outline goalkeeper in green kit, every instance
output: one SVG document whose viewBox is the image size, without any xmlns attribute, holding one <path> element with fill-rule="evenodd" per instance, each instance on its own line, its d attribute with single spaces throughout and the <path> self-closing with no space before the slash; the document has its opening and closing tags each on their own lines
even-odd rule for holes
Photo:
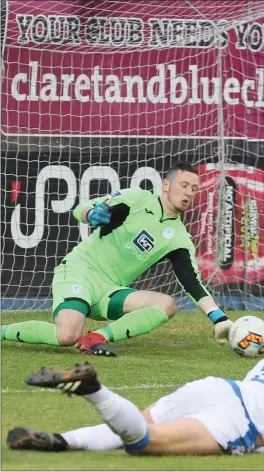
<svg viewBox="0 0 264 472">
<path fill-rule="evenodd" d="M 72 213 L 78 221 L 98 227 L 87 240 L 80 243 L 66 256 L 55 270 L 52 286 L 53 296 L 53 316 L 56 324 L 39 321 L 30 321 L 2 326 L 2 340 L 63 346 L 76 345 L 79 350 L 88 354 L 116 356 L 114 349 L 109 343 L 126 339 L 148 333 L 169 321 L 177 313 L 174 299 L 166 294 L 129 288 L 130 284 L 153 265 L 166 258 L 171 261 L 176 277 L 185 291 L 214 325 L 215 340 L 221 343 L 226 342 L 229 330 L 232 324 L 223 311 L 219 309 L 209 293 L 202 285 L 195 257 L 195 250 L 190 236 L 181 220 L 181 214 L 191 206 L 193 198 L 199 187 L 199 177 L 195 168 L 187 163 L 179 162 L 168 171 L 162 183 L 162 194 L 158 196 L 140 188 L 131 188 L 115 192 L 107 196 L 93 199 L 78 205 Z M 106 326 L 82 336 L 86 318 L 109 321 Z"/>
</svg>

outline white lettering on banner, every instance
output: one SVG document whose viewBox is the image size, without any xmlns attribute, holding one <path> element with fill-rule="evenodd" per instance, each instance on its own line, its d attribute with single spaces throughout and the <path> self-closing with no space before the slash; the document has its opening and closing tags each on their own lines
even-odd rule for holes
<svg viewBox="0 0 264 472">
<path fill-rule="evenodd" d="M 147 95 L 150 102 L 155 103 L 167 103 L 168 101 L 166 97 L 165 96 L 165 64 L 159 64 L 155 66 L 158 72 L 158 75 L 153 77 L 148 81 L 147 90 Z M 155 94 L 154 91 L 155 84 L 158 84 L 158 94 Z"/>
<path fill-rule="evenodd" d="M 256 69 L 256 73 L 258 77 L 258 83 L 257 92 L 258 100 L 255 105 L 258 107 L 263 107 L 264 105 L 264 100 L 263 102 L 264 96 L 264 69 Z"/>
<path fill-rule="evenodd" d="M 62 179 L 67 182 L 68 192 L 65 198 L 51 201 L 51 208 L 56 213 L 63 213 L 71 209 L 76 199 L 76 180 L 73 172 L 69 167 L 62 165 L 50 165 L 42 169 L 37 177 L 35 195 L 35 220 L 33 232 L 29 235 L 24 235 L 20 229 L 20 222 L 21 206 L 20 204 L 16 205 L 11 217 L 11 233 L 14 241 L 20 248 L 27 249 L 37 246 L 43 237 L 45 225 L 44 217 L 45 213 L 45 187 L 48 179 Z"/>
<path fill-rule="evenodd" d="M 246 49 L 246 37 L 248 25 L 248 23 L 240 23 L 236 25 L 235 24 L 235 29 L 237 37 L 237 41 L 235 45 L 236 47 L 236 49 Z"/>
<path fill-rule="evenodd" d="M 210 20 L 168 19 L 159 19 L 155 18 L 148 20 L 150 31 L 150 37 L 148 43 L 148 47 L 159 48 L 177 47 L 192 48 L 209 48 L 215 45 L 218 40 L 220 36 L 220 46 L 223 47 L 227 46 L 228 34 L 225 30 L 227 26 L 227 21 L 221 20 L 216 23 Z"/>
<path fill-rule="evenodd" d="M 85 96 L 80 93 L 81 91 L 86 90 L 90 90 L 90 81 L 87 75 L 83 74 L 81 74 L 81 75 L 77 77 L 75 84 L 75 93 L 76 99 L 82 102 L 86 102 L 90 100 L 90 98 L 89 94 L 85 95 Z"/>
<path fill-rule="evenodd" d="M 135 75 L 137 76 L 124 76 L 123 78 L 127 85 L 126 84 L 127 90 L 127 97 L 124 98 L 124 102 L 127 103 L 135 103 L 136 99 L 133 95 L 133 85 L 137 83 L 137 91 L 138 103 L 146 103 L 146 99 L 144 96 L 144 92 L 143 79 L 141 76 Z"/>
<path fill-rule="evenodd" d="M 251 51 L 256 52 L 262 49 L 264 44 L 264 36 L 263 25 L 259 24 L 257 21 L 252 24 L 248 23 L 238 24 L 236 26 L 237 41 L 235 45 L 237 49 L 246 49 L 248 45 L 248 47 Z"/>
<path fill-rule="evenodd" d="M 154 168 L 146 166 L 143 167 L 139 167 L 132 176 L 130 186 L 133 187 L 139 187 L 141 182 L 145 180 L 149 180 L 152 184 L 153 189 L 153 193 L 160 194 L 162 190 L 162 180 L 160 175 Z"/>
<path fill-rule="evenodd" d="M 223 258 L 224 262 L 228 262 L 232 257 L 233 232 L 234 226 L 233 228 L 234 221 L 233 223 L 234 213 L 234 187 L 228 184 L 225 188 L 225 205 L 224 214 L 225 218 L 224 225 L 224 256 Z"/>
<path fill-rule="evenodd" d="M 264 68 L 257 68 L 255 72 L 255 78 L 241 80 L 235 77 L 229 77 L 221 84 L 220 77 L 210 77 L 202 76 L 196 64 L 189 65 L 189 72 L 184 75 L 177 74 L 176 64 L 160 64 L 156 65 L 157 74 L 147 80 L 138 75 L 119 77 L 114 74 L 104 75 L 99 65 L 91 69 L 91 75 L 83 74 L 78 75 L 72 74 L 62 74 L 58 76 L 52 73 L 47 73 L 41 76 L 41 67 L 38 61 L 30 61 L 29 66 L 30 71 L 16 74 L 11 81 L 11 93 L 13 98 L 18 101 L 36 101 L 40 100 L 45 102 L 68 101 L 76 100 L 82 103 L 88 102 L 129 103 L 145 103 L 149 102 L 154 104 L 163 103 L 181 104 L 187 101 L 190 105 L 203 102 L 208 105 L 219 103 L 220 97 L 229 105 L 237 105 L 243 102 L 246 107 L 264 107 Z M 249 98 L 254 91 L 258 101 Z"/>
<path fill-rule="evenodd" d="M 207 238 L 207 253 L 212 255 L 213 251 L 213 236 L 215 231 L 214 230 L 214 194 L 213 192 L 209 192 L 208 199 L 208 205 L 207 209 L 208 213 L 208 219 Z"/>
<path fill-rule="evenodd" d="M 245 79 L 242 86 L 242 101 L 245 103 L 246 107 L 253 107 L 254 105 L 254 101 L 252 100 L 248 100 L 248 91 L 249 87 L 253 92 L 255 88 L 255 84 L 254 80 L 246 79 Z"/>
<path fill-rule="evenodd" d="M 17 15 L 16 18 L 17 23 L 19 28 L 20 34 L 20 35 L 17 40 L 18 42 L 23 43 L 28 43 L 29 41 L 29 33 L 30 25 L 32 21 L 33 17 L 33 15 Z"/>
<path fill-rule="evenodd" d="M 37 85 L 38 64 L 38 62 L 34 61 L 33 61 L 31 62 L 30 63 L 31 71 L 30 90 L 30 95 L 27 96 L 27 100 L 32 101 L 38 101 L 39 98 L 36 93 Z M 55 78 L 57 77 L 55 76 L 54 76 Z"/>
<path fill-rule="evenodd" d="M 138 46 L 142 44 L 144 40 L 144 23 L 141 18 L 99 17 L 90 17 L 86 23 L 85 28 L 85 40 L 88 45 L 93 46 L 111 46 L 115 47 L 128 46 Z"/>
<path fill-rule="evenodd" d="M 18 86 L 18 82 L 27 83 L 28 78 L 26 73 L 19 73 L 12 79 L 11 92 L 12 96 L 18 101 L 25 101 L 26 99 L 26 95 L 24 92 L 23 94 L 19 93 Z"/>
<path fill-rule="evenodd" d="M 80 17 L 73 15 L 69 16 L 55 15 L 48 15 L 43 14 L 34 16 L 30 15 L 16 14 L 16 20 L 19 30 L 20 35 L 17 42 L 25 44 L 32 42 L 38 44 L 48 43 L 61 44 L 81 44 L 80 35 Z"/>
<path fill-rule="evenodd" d="M 176 66 L 174 65 L 169 65 L 168 68 L 170 71 L 170 78 L 171 82 L 170 91 L 170 102 L 174 104 L 179 104 L 183 103 L 187 96 L 188 91 L 188 87 L 187 82 L 185 78 L 181 76 L 176 77 Z M 177 98 L 176 96 L 176 88 L 179 83 L 180 87 L 180 94 Z"/>
<path fill-rule="evenodd" d="M 138 47 L 143 44 L 149 48 L 190 48 L 209 49 L 217 45 L 224 49 L 228 44 L 230 23 L 223 19 L 216 22 L 208 19 L 149 18 L 146 23 L 140 18 L 122 17 L 104 17 L 96 16 L 85 19 L 76 15 L 45 15 L 45 10 L 42 14 L 16 14 L 16 20 L 19 35 L 16 42 L 25 44 L 30 43 L 41 44 L 46 43 L 51 44 L 74 45 L 83 44 L 93 47 L 97 46 L 118 48 L 123 47 Z M 239 50 L 248 48 L 255 53 L 264 47 L 264 37 L 263 24 L 256 22 L 234 22 L 233 26 L 236 36 L 235 48 Z"/>
<path fill-rule="evenodd" d="M 66 181 L 68 188 L 66 198 L 51 201 L 51 208 L 54 213 L 64 213 L 70 211 L 76 202 L 77 195 L 77 180 L 72 170 L 68 167 L 64 165 L 50 165 L 43 168 L 40 172 L 36 180 L 35 199 L 35 219 L 33 232 L 29 235 L 24 235 L 21 231 L 20 227 L 21 221 L 21 205 L 17 204 L 12 212 L 11 221 L 11 234 L 16 245 L 24 249 L 36 247 L 42 240 L 45 228 L 45 212 L 48 210 L 45 208 L 46 186 L 48 179 L 62 179 Z M 120 190 L 120 181 L 117 172 L 109 166 L 92 166 L 85 170 L 80 180 L 79 193 L 79 201 L 82 202 L 90 199 L 90 185 L 92 180 L 107 180 L 111 186 L 111 194 Z M 148 180 L 152 182 L 153 189 L 154 193 L 161 193 L 162 185 L 161 177 L 157 171 L 150 167 L 139 167 L 132 176 L 130 185 L 131 187 L 140 186 L 141 182 Z M 79 226 L 81 239 L 84 240 L 89 236 L 89 226 L 80 222 Z"/>
</svg>

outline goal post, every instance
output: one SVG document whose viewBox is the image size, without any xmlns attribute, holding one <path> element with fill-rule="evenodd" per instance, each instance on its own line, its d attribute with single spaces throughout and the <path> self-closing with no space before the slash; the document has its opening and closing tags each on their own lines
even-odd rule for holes
<svg viewBox="0 0 264 472">
<path fill-rule="evenodd" d="M 196 197 L 194 208 L 184 215 L 184 220 L 193 238 L 202 278 L 222 308 L 263 310 L 264 264 L 264 9 L 262 0 L 207 1 L 197 0 L 100 1 L 96 0 L 24 1 L 6 1 L 6 20 L 3 26 L 2 99 L 2 309 L 45 309 L 51 307 L 51 284 L 54 268 L 75 245 L 89 236 L 89 229 L 72 218 L 72 209 L 80 201 L 128 187 L 139 186 L 160 193 L 163 173 L 178 159 L 197 165 L 201 178 L 201 188 Z M 156 290 L 175 296 L 180 309 L 194 308 L 181 290 L 168 263 L 162 262 L 143 275 L 135 287 Z"/>
</svg>

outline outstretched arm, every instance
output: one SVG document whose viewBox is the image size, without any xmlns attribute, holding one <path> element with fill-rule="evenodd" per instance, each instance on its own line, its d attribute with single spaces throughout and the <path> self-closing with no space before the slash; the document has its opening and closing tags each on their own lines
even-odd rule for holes
<svg viewBox="0 0 264 472">
<path fill-rule="evenodd" d="M 73 211 L 73 216 L 79 221 L 83 223 L 88 223 L 94 226 L 103 226 L 114 221 L 121 224 L 126 218 L 134 204 L 142 197 L 143 190 L 137 186 L 133 188 L 125 189 L 121 191 L 117 191 L 111 194 L 101 197 L 96 198 L 80 203 Z"/>
<path fill-rule="evenodd" d="M 221 309 L 219 308 L 214 300 L 202 283 L 197 263 L 195 257 L 195 252 L 193 247 L 188 248 L 180 248 L 173 251 L 168 255 L 173 267 L 176 276 L 180 284 L 188 295 L 200 309 L 210 320 L 215 326 L 215 340 L 220 343 L 226 343 L 228 335 L 232 323 Z"/>
<path fill-rule="evenodd" d="M 101 197 L 103 198 L 94 199 L 80 204 L 75 208 L 73 212 L 73 216 L 79 221 L 83 223 L 88 223 L 95 226 L 101 226 L 110 222 L 111 218 L 111 211 L 109 205 L 110 199 L 106 197 Z"/>
</svg>

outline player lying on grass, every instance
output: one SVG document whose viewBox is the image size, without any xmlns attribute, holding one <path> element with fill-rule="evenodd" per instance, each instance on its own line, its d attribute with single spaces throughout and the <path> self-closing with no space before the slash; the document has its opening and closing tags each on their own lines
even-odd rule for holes
<svg viewBox="0 0 264 472">
<path fill-rule="evenodd" d="M 90 354 L 117 355 L 109 343 L 145 334 L 162 325 L 175 315 L 176 308 L 174 299 L 166 294 L 149 291 L 137 291 L 128 286 L 153 265 L 166 258 L 171 261 L 176 277 L 186 292 L 215 325 L 215 338 L 219 341 L 225 341 L 232 323 L 218 307 L 206 289 L 202 285 L 195 257 L 195 250 L 189 234 L 181 220 L 181 214 L 189 208 L 199 187 L 199 177 L 195 168 L 189 164 L 179 162 L 167 172 L 163 184 L 161 197 L 139 188 L 132 188 L 116 192 L 110 195 L 94 199 L 80 204 L 74 209 L 73 214 L 78 221 L 98 227 L 87 240 L 80 243 L 67 255 L 55 270 L 52 286 L 53 296 L 53 313 L 55 324 L 38 321 L 31 321 L 2 326 L 2 340 L 49 344 L 56 346 L 70 346 L 76 343 L 79 349 Z M 113 321 L 104 327 L 81 337 L 87 317 L 98 320 Z"/>
<path fill-rule="evenodd" d="M 183 455 L 215 455 L 224 452 L 235 454 L 242 454 L 252 452 L 264 452 L 264 360 L 261 360 L 246 376 L 242 382 L 218 377 L 208 377 L 188 383 L 171 394 L 161 398 L 142 413 L 138 409 L 132 402 L 115 393 L 100 383 L 94 366 L 84 363 L 63 371 L 43 368 L 39 371 L 29 375 L 26 380 L 29 385 L 42 387 L 57 388 L 67 393 L 81 396 L 93 405 L 105 424 L 76 430 L 60 434 L 48 434 L 19 426 L 8 433 L 8 445 L 14 449 L 34 449 L 46 451 L 63 451 L 69 449 L 98 450 L 108 450 L 123 447 L 128 453 L 156 455 L 168 454 Z"/>
</svg>

